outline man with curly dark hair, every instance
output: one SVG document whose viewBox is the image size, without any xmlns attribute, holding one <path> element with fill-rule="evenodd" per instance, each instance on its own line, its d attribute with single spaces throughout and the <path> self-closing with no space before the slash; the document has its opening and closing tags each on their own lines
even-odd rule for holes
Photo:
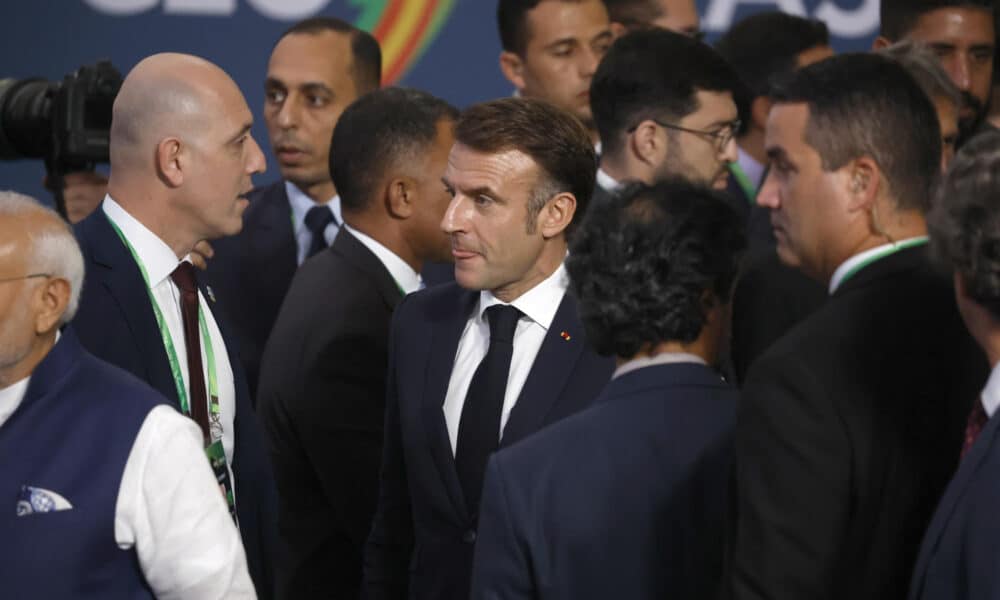
<svg viewBox="0 0 1000 600">
<path fill-rule="evenodd" d="M 912 581 L 910 598 L 951 600 L 992 597 L 1000 586 L 1000 574 L 995 567 L 1000 556 L 996 542 L 1000 529 L 996 508 L 1000 503 L 1000 482 L 996 476 L 1000 469 L 1000 418 L 994 418 L 1000 405 L 1000 201 L 1000 132 L 986 132 L 971 140 L 960 152 L 939 191 L 935 207 L 928 218 L 932 249 L 953 274 L 958 307 L 966 326 L 989 360 L 992 370 L 979 399 L 974 405 L 966 426 L 962 460 L 939 505 L 925 536 Z"/>
<path fill-rule="evenodd" d="M 619 201 L 594 208 L 574 242 L 566 264 L 588 338 L 599 353 L 616 356 L 618 366 L 611 381 L 589 409 L 495 455 L 489 463 L 480 516 L 480 533 L 474 562 L 472 599 L 571 598 L 713 598 L 721 577 L 722 531 L 737 395 L 710 367 L 719 358 L 728 328 L 729 299 L 745 240 L 740 218 L 718 193 L 680 181 L 625 189 Z"/>
</svg>

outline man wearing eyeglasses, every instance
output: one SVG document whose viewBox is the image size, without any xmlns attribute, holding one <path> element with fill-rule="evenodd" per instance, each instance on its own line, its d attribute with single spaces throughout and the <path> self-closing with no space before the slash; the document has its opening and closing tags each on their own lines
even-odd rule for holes
<svg viewBox="0 0 1000 600">
<path fill-rule="evenodd" d="M 0 529 L 3 533 L 0 562 L 4 598 L 255 598 L 242 543 L 202 449 L 199 427 L 168 405 L 166 398 L 138 379 L 86 352 L 71 326 L 59 331 L 76 313 L 84 276 L 84 261 L 71 229 L 55 212 L 20 194 L 0 191 Z"/>
<path fill-rule="evenodd" d="M 735 72 L 714 50 L 690 37 L 661 29 L 650 29 L 630 33 L 616 41 L 597 70 L 591 88 L 591 107 L 603 146 L 594 203 L 606 202 L 625 180 L 651 184 L 668 177 L 678 177 L 719 189 L 725 189 L 729 175 L 727 164 L 738 156 L 733 134 L 740 128 L 732 93 L 738 84 Z"/>
</svg>

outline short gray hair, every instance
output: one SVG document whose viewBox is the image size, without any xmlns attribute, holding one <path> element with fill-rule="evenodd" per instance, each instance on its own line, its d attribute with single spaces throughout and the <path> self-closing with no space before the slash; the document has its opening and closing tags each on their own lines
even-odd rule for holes
<svg viewBox="0 0 1000 600">
<path fill-rule="evenodd" d="M 30 196 L 11 191 L 0 191 L 0 218 L 25 216 L 33 212 L 42 215 L 47 223 L 43 226 L 28 232 L 32 245 L 26 254 L 26 262 L 30 273 L 44 273 L 67 280 L 70 285 L 70 298 L 66 309 L 59 322 L 60 326 L 70 321 L 76 313 L 84 278 L 84 263 L 82 253 L 71 228 L 56 212 L 46 207 Z"/>
</svg>

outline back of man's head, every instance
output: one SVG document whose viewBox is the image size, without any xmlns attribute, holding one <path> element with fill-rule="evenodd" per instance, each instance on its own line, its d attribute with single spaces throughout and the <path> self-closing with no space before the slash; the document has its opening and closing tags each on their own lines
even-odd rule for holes
<svg viewBox="0 0 1000 600">
<path fill-rule="evenodd" d="M 613 156 L 620 152 L 627 129 L 646 119 L 677 121 L 698 109 L 697 91 L 735 92 L 739 86 L 738 77 L 730 65 L 712 48 L 688 36 L 660 29 L 635 31 L 618 39 L 605 56 L 594 76 L 590 91 L 591 107 L 602 144 L 602 153 Z"/>
<path fill-rule="evenodd" d="M 381 185 L 390 174 L 396 171 L 410 173 L 422 165 L 422 158 L 437 137 L 437 124 L 443 120 L 457 120 L 458 110 L 446 102 L 420 90 L 396 87 L 377 90 L 359 98 L 343 112 L 334 130 L 330 155 L 330 173 L 341 199 L 344 212 L 363 212 L 380 200 Z"/>
<path fill-rule="evenodd" d="M 829 35 L 826 23 L 780 12 L 765 12 L 750 16 L 738 22 L 715 43 L 716 49 L 733 67 L 754 97 L 767 94 L 771 80 L 776 76 L 793 71 L 797 68 L 797 58 L 799 54 L 813 48 L 829 46 Z"/>
<path fill-rule="evenodd" d="M 966 296 L 988 310 L 993 319 L 1000 322 L 1000 132 L 988 131 L 976 136 L 959 151 L 936 194 L 934 207 L 928 216 L 928 228 L 934 253 L 947 269 L 958 274 L 962 280 Z"/>
<path fill-rule="evenodd" d="M 805 140 L 822 158 L 824 171 L 835 171 L 852 160 L 866 156 L 876 161 L 897 208 L 925 211 L 929 206 L 930 189 L 939 170 L 941 151 L 941 140 L 936 111 L 930 100 L 906 70 L 894 60 L 877 54 L 845 54 L 805 67 L 776 82 L 770 94 L 775 103 L 806 104 L 809 109 Z"/>
<path fill-rule="evenodd" d="M 594 188 L 597 163 L 595 151 L 585 128 L 573 115 L 541 100 L 526 98 L 504 98 L 474 105 L 463 111 L 455 130 L 456 143 L 482 153 L 497 154 L 513 150 L 519 151 L 530 157 L 540 168 L 541 174 L 529 204 L 529 222 L 533 219 L 552 196 L 564 192 L 572 193 L 576 201 L 574 224 L 579 222 L 585 212 Z"/>
<path fill-rule="evenodd" d="M 700 336 L 707 320 L 707 309 L 728 302 L 746 240 L 741 219 L 719 193 L 679 180 L 669 180 L 650 187 L 638 184 L 624 189 L 616 202 L 595 206 L 574 239 L 566 265 L 588 338 L 600 354 L 631 358 L 643 349 L 665 342 L 690 343 Z"/>
<path fill-rule="evenodd" d="M 892 41 L 897 41 L 907 36 L 916 25 L 919 18 L 925 14 L 936 10 L 948 8 L 969 8 L 986 10 L 991 12 L 995 11 L 993 0 L 880 0 L 880 35 Z"/>
<path fill-rule="evenodd" d="M 275 45 L 287 36 L 299 34 L 316 35 L 328 32 L 333 32 L 350 36 L 353 59 L 352 64 L 352 74 L 358 94 L 363 94 L 378 88 L 381 81 L 382 58 L 379 44 L 372 34 L 356 27 L 345 21 L 332 17 L 320 16 L 306 19 L 297 23 L 288 29 L 280 36 Z"/>
</svg>

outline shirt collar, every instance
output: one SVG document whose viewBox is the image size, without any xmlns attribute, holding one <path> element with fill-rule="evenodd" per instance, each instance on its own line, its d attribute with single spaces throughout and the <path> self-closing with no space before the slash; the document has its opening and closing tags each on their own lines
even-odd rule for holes
<svg viewBox="0 0 1000 600">
<path fill-rule="evenodd" d="M 568 277 L 564 264 L 561 265 L 548 277 L 510 303 L 533 321 L 541 326 L 546 330 L 550 327 L 568 286 Z M 497 304 L 507 304 L 496 298 L 489 290 L 482 290 L 480 294 L 478 313 L 480 319 L 484 319 L 485 309 Z"/>
<path fill-rule="evenodd" d="M 880 245 L 862 252 L 851 257 L 844 262 L 837 268 L 832 277 L 829 286 L 829 292 L 831 295 L 835 293 L 849 273 L 868 262 L 873 260 L 883 253 L 896 250 L 898 246 L 909 243 L 926 240 L 928 236 L 917 236 L 890 243 Z"/>
<path fill-rule="evenodd" d="M 707 365 L 706 361 L 700 357 L 694 354 L 678 352 L 665 352 L 650 356 L 644 356 L 632 359 L 618 366 L 612 375 L 611 379 L 615 379 L 627 373 L 647 367 L 669 364 L 688 363 Z"/>
<path fill-rule="evenodd" d="M 314 201 L 290 181 L 286 180 L 284 183 L 286 193 L 291 207 L 294 232 L 297 236 L 302 230 L 307 212 L 313 207 L 322 205 Z M 343 223 L 339 195 L 334 195 L 326 204 L 332 212 L 338 225 Z"/>
<path fill-rule="evenodd" d="M 762 181 L 765 166 L 757 161 L 742 149 L 737 146 L 738 154 L 737 163 L 756 190 L 758 189 Z"/>
<path fill-rule="evenodd" d="M 617 192 L 622 186 L 622 184 L 613 178 L 601 168 L 598 168 L 596 176 L 596 181 L 601 188 L 608 192 Z"/>
<path fill-rule="evenodd" d="M 992 417 L 993 415 L 1000 406 L 1000 362 L 993 368 L 981 395 L 982 403 L 987 416 Z"/>
<path fill-rule="evenodd" d="M 378 241 L 363 233 L 351 227 L 345 223 L 343 226 L 375 255 L 389 272 L 396 283 L 402 290 L 404 295 L 419 290 L 422 284 L 421 276 L 407 263 L 397 255 Z"/>
<path fill-rule="evenodd" d="M 140 260 L 147 276 L 150 289 L 154 288 L 171 275 L 180 262 L 174 252 L 166 243 L 117 203 L 110 195 L 106 195 L 103 204 L 103 209 L 106 215 L 119 229 L 133 249 Z M 188 255 L 182 260 L 190 260 Z"/>
</svg>

